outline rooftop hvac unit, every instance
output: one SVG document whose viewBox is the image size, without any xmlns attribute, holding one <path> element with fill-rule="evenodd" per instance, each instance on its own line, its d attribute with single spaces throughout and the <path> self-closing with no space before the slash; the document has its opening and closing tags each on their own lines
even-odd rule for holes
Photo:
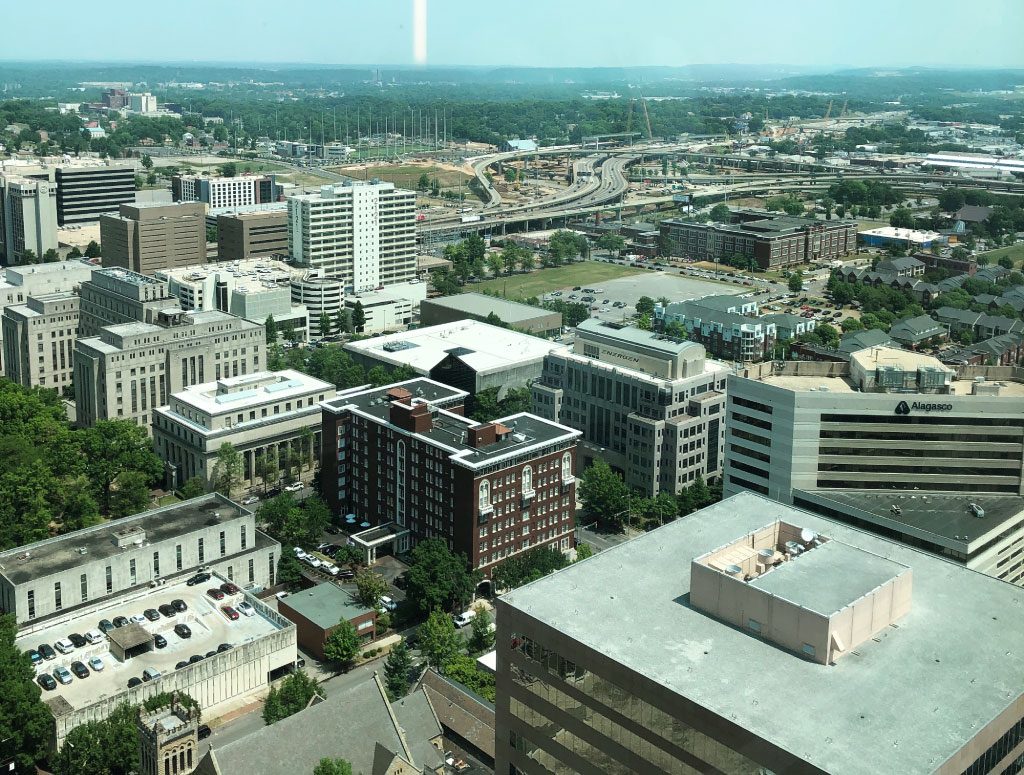
<svg viewBox="0 0 1024 775">
<path fill-rule="evenodd" d="M 741 567 L 735 564 L 731 564 L 725 567 L 725 572 L 732 577 L 740 577 L 743 575 L 743 571 Z"/>
</svg>

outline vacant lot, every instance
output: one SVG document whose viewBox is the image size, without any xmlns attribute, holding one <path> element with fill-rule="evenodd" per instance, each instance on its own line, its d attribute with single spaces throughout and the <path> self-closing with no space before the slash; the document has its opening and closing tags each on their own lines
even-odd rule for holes
<svg viewBox="0 0 1024 775">
<path fill-rule="evenodd" d="M 421 175 L 425 174 L 431 179 L 437 179 L 442 188 L 456 188 L 470 180 L 472 176 L 464 172 L 427 163 L 428 164 L 391 164 L 360 166 L 349 165 L 331 168 L 334 171 L 359 179 L 370 179 L 377 178 L 383 181 L 391 182 L 400 187 L 415 190 Z"/>
<path fill-rule="evenodd" d="M 999 259 L 1005 256 L 1009 256 L 1014 262 L 1014 267 L 1020 268 L 1024 259 L 1024 245 L 1019 244 L 1011 246 L 999 248 L 979 254 L 979 257 L 984 256 L 989 259 L 989 265 L 996 265 Z"/>
<path fill-rule="evenodd" d="M 529 274 L 495 278 L 473 286 L 468 286 L 466 290 L 477 291 L 489 290 L 495 291 L 509 299 L 522 299 L 577 285 L 589 285 L 632 275 L 643 273 L 644 270 L 619 265 L 587 261 L 580 263 L 558 267 L 537 270 Z"/>
</svg>

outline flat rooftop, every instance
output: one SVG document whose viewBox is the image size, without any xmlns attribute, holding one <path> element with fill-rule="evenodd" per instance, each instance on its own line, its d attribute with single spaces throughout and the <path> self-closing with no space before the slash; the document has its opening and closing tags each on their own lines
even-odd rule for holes
<svg viewBox="0 0 1024 775">
<path fill-rule="evenodd" d="M 327 630 L 337 625 L 342 618 L 349 619 L 372 612 L 372 610 L 355 599 L 354 587 L 347 589 L 330 582 L 325 582 L 305 590 L 288 595 L 284 601 L 287 606 L 311 621 L 322 629 Z"/>
<path fill-rule="evenodd" d="M 576 338 L 586 340 L 589 335 L 611 339 L 620 346 L 633 345 L 656 351 L 673 358 L 681 353 L 699 353 L 702 358 L 705 353 L 704 347 L 698 343 L 678 339 L 642 329 L 593 318 L 581 321 L 576 330 L 584 335 Z"/>
<path fill-rule="evenodd" d="M 880 772 L 931 773 L 958 750 L 973 733 L 1015 704 L 1024 682 L 1024 601 L 1018 588 L 959 565 L 751 493 L 742 493 L 506 594 L 501 601 L 635 671 L 640 676 L 690 700 L 826 771 L 840 775 L 875 775 Z M 774 520 L 799 525 L 912 570 L 914 604 L 899 622 L 833 665 L 818 665 L 739 630 L 689 606 L 690 559 L 725 545 Z M 770 690 L 755 691 L 770 675 Z"/>
<path fill-rule="evenodd" d="M 566 350 L 563 346 L 538 337 L 473 320 L 462 320 L 344 344 L 345 350 L 393 364 L 405 364 L 426 375 L 453 350 L 466 351 L 457 353 L 465 363 L 479 373 L 506 370 L 520 363 L 539 362 L 549 352 Z"/>
<path fill-rule="evenodd" d="M 956 372 L 933 356 L 909 350 L 886 346 L 878 346 L 867 348 L 853 352 L 850 357 L 851 361 L 866 370 L 873 370 L 877 368 L 896 367 L 905 370 L 916 370 L 920 368 L 933 368 L 952 373 Z"/>
<path fill-rule="evenodd" d="M 772 385 L 797 392 L 819 391 L 841 393 L 861 392 L 855 383 L 848 377 L 833 377 L 782 375 L 771 375 L 757 380 L 768 385 Z M 1014 398 L 1024 397 L 1024 383 L 1005 380 L 1001 380 L 997 398 L 1009 397 Z M 975 384 L 974 380 L 955 380 L 950 383 L 951 395 L 970 397 Z M 936 395 L 931 393 L 898 391 L 900 395 Z M 992 396 L 979 396 L 979 398 L 992 398 Z M 996 383 L 988 381 L 988 386 Z"/>
<path fill-rule="evenodd" d="M 112 601 L 110 605 L 68 621 L 61 622 L 18 638 L 15 645 L 21 652 L 36 648 L 43 643 L 52 644 L 72 633 L 82 634 L 97 628 L 100 620 L 123 616 L 128 618 L 177 599 L 184 600 L 187 611 L 136 625 L 151 635 L 162 634 L 168 643 L 165 648 L 151 650 L 122 662 L 112 656 L 108 637 L 101 643 L 77 648 L 67 656 L 61 654 L 36 666 L 36 675 L 45 672 L 52 674 L 57 666 L 69 667 L 75 661 L 87 662 L 92 657 L 99 657 L 104 663 L 103 669 L 83 679 L 75 677 L 69 685 L 60 684 L 52 691 L 43 690 L 42 699 L 46 702 L 60 698 L 76 709 L 89 706 L 127 690 L 127 682 L 134 677 L 140 677 L 145 668 L 154 668 L 164 675 L 173 672 L 178 662 L 187 661 L 194 655 L 204 656 L 224 642 L 236 647 L 282 629 L 281 625 L 266 615 L 264 605 L 244 591 L 215 601 L 206 594 L 206 589 L 218 587 L 226 580 L 215 575 L 204 585 L 189 587 L 183 581 L 147 590 L 137 595 Z M 244 599 L 257 610 L 254 616 L 240 616 L 237 621 L 231 621 L 219 610 L 222 605 L 235 605 Z M 183 639 L 174 633 L 174 626 L 181 622 L 191 629 L 191 638 Z M 191 670 L 194 664 L 180 670 Z"/>
<path fill-rule="evenodd" d="M 455 295 L 428 299 L 430 305 L 449 308 L 476 315 L 485 316 L 492 312 L 499 317 L 502 321 L 511 325 L 528 322 L 540 317 L 556 316 L 560 314 L 546 309 L 483 294 L 477 293 L 463 293 Z"/>
<path fill-rule="evenodd" d="M 337 391 L 334 385 L 294 370 L 282 370 L 275 372 L 265 371 L 194 385 L 171 395 L 172 401 L 177 401 L 212 416 L 236 412 L 273 401 L 289 400 L 315 393 L 334 397 Z M 172 407 L 162 407 L 173 414 Z"/>
<path fill-rule="evenodd" d="M 0 574 L 15 585 L 38 579 L 73 568 L 87 562 L 95 562 L 123 552 L 117 545 L 115 534 L 130 527 L 144 529 L 146 542 L 152 544 L 191 532 L 206 526 L 219 515 L 220 521 L 227 521 L 252 512 L 215 493 L 211 493 L 190 500 L 144 512 L 137 515 L 13 549 L 0 553 Z"/>
</svg>

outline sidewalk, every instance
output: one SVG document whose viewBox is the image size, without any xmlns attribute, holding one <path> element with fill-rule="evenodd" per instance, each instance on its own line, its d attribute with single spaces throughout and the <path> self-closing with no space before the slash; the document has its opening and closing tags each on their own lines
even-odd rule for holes
<svg viewBox="0 0 1024 775">
<path fill-rule="evenodd" d="M 255 693 L 251 693 L 241 697 L 231 699 L 203 710 L 203 720 L 214 729 L 257 710 L 263 705 L 269 692 L 269 686 Z"/>
</svg>

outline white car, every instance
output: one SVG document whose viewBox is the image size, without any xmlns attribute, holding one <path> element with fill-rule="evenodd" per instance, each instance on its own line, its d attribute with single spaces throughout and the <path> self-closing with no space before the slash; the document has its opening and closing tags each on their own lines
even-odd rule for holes
<svg viewBox="0 0 1024 775">
<path fill-rule="evenodd" d="M 467 626 L 476 616 L 476 610 L 469 610 L 453 617 L 453 623 L 456 628 L 461 628 Z"/>
<path fill-rule="evenodd" d="M 71 654 L 75 649 L 73 643 L 69 639 L 66 638 L 55 641 L 54 645 L 55 649 L 62 654 Z"/>
<path fill-rule="evenodd" d="M 245 616 L 250 617 L 255 615 L 255 610 L 252 605 L 245 601 L 241 601 L 234 607 L 238 612 Z"/>
<path fill-rule="evenodd" d="M 382 596 L 379 601 L 381 607 L 389 611 L 394 611 L 397 607 L 397 605 L 393 599 L 387 596 Z"/>
<path fill-rule="evenodd" d="M 147 621 L 146 617 L 142 614 L 137 614 L 130 617 L 130 622 L 139 624 L 143 624 Z"/>
<path fill-rule="evenodd" d="M 294 547 L 293 549 L 295 554 L 297 558 L 301 560 L 305 559 L 308 555 L 304 550 L 299 547 Z"/>
<path fill-rule="evenodd" d="M 301 559 L 314 568 L 320 568 L 324 563 L 316 557 L 307 554 L 306 556 Z"/>
<path fill-rule="evenodd" d="M 105 637 L 101 631 L 97 630 L 90 630 L 85 633 L 86 639 L 90 645 L 97 645 L 102 643 L 105 641 Z"/>
<path fill-rule="evenodd" d="M 303 490 L 305 486 L 302 482 L 296 482 L 291 484 L 284 487 L 284 490 L 288 492 L 297 492 Z"/>
<path fill-rule="evenodd" d="M 240 505 L 250 505 L 255 504 L 259 502 L 259 497 L 255 495 L 251 495 L 240 501 Z"/>
</svg>

